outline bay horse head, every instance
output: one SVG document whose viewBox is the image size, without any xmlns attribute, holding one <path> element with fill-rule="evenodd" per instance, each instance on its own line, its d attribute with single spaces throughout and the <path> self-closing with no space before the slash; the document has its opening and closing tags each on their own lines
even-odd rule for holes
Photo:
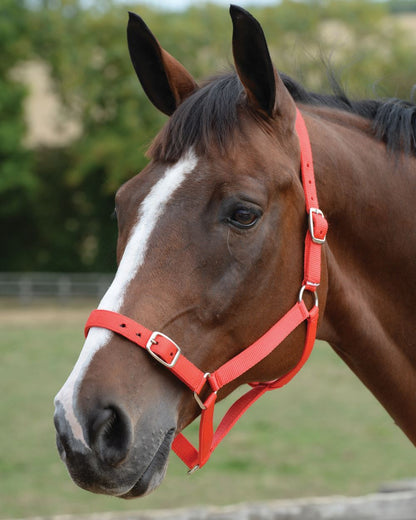
<svg viewBox="0 0 416 520">
<path fill-rule="evenodd" d="M 378 165 L 372 175 L 381 175 L 387 162 L 384 142 L 375 140 L 370 121 L 348 113 L 319 106 L 315 99 L 309 100 L 305 118 L 317 154 L 324 209 L 333 197 L 330 216 L 340 231 L 318 250 L 323 270 L 320 285 L 304 280 L 304 247 L 308 224 L 305 212 L 305 192 L 300 173 L 302 161 L 295 100 L 299 92 L 288 92 L 288 84 L 273 66 L 261 26 L 249 13 L 233 5 L 230 10 L 233 26 L 232 45 L 236 72 L 215 78 L 199 86 L 188 71 L 161 47 L 140 17 L 131 13 L 128 25 L 128 44 L 135 71 L 150 101 L 170 118 L 149 149 L 150 164 L 117 191 L 116 204 L 119 232 L 117 248 L 118 269 L 113 282 L 99 305 L 100 318 L 106 311 L 124 317 L 117 324 L 129 330 L 116 335 L 111 327 L 90 321 L 88 336 L 76 365 L 55 400 L 55 420 L 59 451 L 75 483 L 90 491 L 129 498 L 146 494 L 158 486 L 164 477 L 171 445 L 199 414 L 210 393 L 209 386 L 184 384 L 172 371 L 178 355 L 204 376 L 214 373 L 265 335 L 298 300 L 300 287 L 303 307 L 316 307 L 318 295 L 321 314 L 318 336 L 331 341 L 344 359 L 379 398 L 408 434 L 415 429 L 386 389 L 388 377 L 382 367 L 382 354 L 377 359 L 380 381 L 371 378 L 369 322 L 374 337 L 384 340 L 377 313 L 370 305 L 371 290 L 363 277 L 382 273 L 377 252 L 366 257 L 378 267 L 368 271 L 354 258 L 357 250 L 350 230 L 372 222 L 355 211 L 346 213 L 347 189 L 371 161 Z M 307 327 L 298 325 L 275 350 L 215 390 L 221 400 L 242 383 L 275 381 L 296 369 L 303 354 Z M 364 357 L 359 350 L 348 354 L 342 339 L 344 333 L 354 347 L 362 338 L 369 346 Z M 172 363 L 152 348 L 159 341 L 172 349 Z M 346 176 L 335 177 L 348 153 L 354 155 Z M 332 278 L 332 311 L 326 314 L 329 270 Z M 374 185 L 362 181 L 355 198 L 368 191 L 374 199 Z M 151 330 L 163 331 L 149 336 L 139 349 L 131 342 Z M 393 191 L 386 182 L 382 187 L 387 201 Z M 405 365 L 401 357 L 389 358 L 394 366 Z M 402 206 L 409 191 L 402 189 Z M 390 211 L 378 212 L 379 218 L 389 215 Z M 394 387 L 403 391 L 401 378 Z M 328 151 L 338 149 L 337 160 Z M 359 294 L 359 312 L 353 308 Z M 360 212 L 372 209 L 363 203 Z M 404 240 L 395 253 L 404 251 Z M 399 235 L 391 232 L 390 241 Z"/>
<path fill-rule="evenodd" d="M 128 41 L 131 58 L 140 82 L 152 103 L 171 118 L 150 147 L 151 162 L 141 173 L 124 184 L 115 196 L 119 233 L 117 249 L 118 268 L 115 278 L 98 308 L 120 312 L 172 337 L 193 363 L 207 372 L 213 371 L 263 334 L 296 301 L 303 277 L 303 244 L 306 227 L 303 189 L 299 177 L 300 151 L 295 128 L 296 108 L 293 100 L 272 64 L 262 28 L 251 15 L 240 8 L 232 7 L 233 49 L 237 73 L 215 79 L 200 88 L 185 68 L 162 48 L 141 18 L 131 13 L 128 25 Z M 76 365 L 55 400 L 59 450 L 75 482 L 92 491 L 121 496 L 138 496 L 149 492 L 160 483 L 165 473 L 169 451 L 175 435 L 196 418 L 201 411 L 190 390 L 151 358 L 124 339 L 104 329 L 92 328 Z M 268 358 L 218 393 L 220 399 L 244 382 L 273 380 L 289 371 L 297 362 L 303 350 L 305 331 L 304 327 L 298 329 Z M 323 305 L 325 290 L 323 286 L 319 291 Z"/>
</svg>

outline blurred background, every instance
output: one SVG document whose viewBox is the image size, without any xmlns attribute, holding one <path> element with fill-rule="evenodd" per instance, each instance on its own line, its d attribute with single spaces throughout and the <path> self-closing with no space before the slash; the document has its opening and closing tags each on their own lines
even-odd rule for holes
<svg viewBox="0 0 416 520">
<path fill-rule="evenodd" d="M 226 503 L 333 493 L 355 494 L 374 491 L 382 481 L 413 476 L 414 450 L 377 403 L 324 344 L 319 344 L 308 367 L 278 397 L 269 396 L 243 420 L 204 470 L 187 479 L 183 466 L 174 459 L 162 489 L 145 499 L 126 503 L 85 493 L 73 485 L 55 450 L 52 419 L 53 397 L 72 368 L 82 344 L 82 325 L 108 285 L 115 270 L 116 221 L 112 218 L 116 188 L 146 165 L 145 150 L 166 119 L 146 99 L 130 64 L 125 35 L 128 9 L 141 15 L 162 44 L 199 79 L 228 69 L 232 63 L 231 25 L 226 2 L 168 1 L 125 2 L 108 0 L 0 0 L 0 227 L 1 233 L 0 280 L 0 518 L 15 518 L 47 514 Z M 235 1 L 257 16 L 264 29 L 276 67 L 312 90 L 329 92 L 328 66 L 352 98 L 411 97 L 416 77 L 416 0 L 374 1 L 365 0 Z"/>
</svg>

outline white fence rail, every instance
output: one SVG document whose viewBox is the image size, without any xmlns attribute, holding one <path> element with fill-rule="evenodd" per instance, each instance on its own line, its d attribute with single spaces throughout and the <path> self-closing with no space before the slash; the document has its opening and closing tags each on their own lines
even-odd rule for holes
<svg viewBox="0 0 416 520">
<path fill-rule="evenodd" d="M 24 304 L 29 304 L 36 300 L 48 298 L 60 300 L 62 302 L 67 302 L 74 299 L 91 298 L 101 298 L 109 286 L 114 276 L 113 274 L 101 273 L 46 273 L 34 272 L 18 273 L 4 272 L 0 274 L 0 298 L 6 298 L 15 299 Z"/>
<path fill-rule="evenodd" d="M 233 506 L 217 507 L 206 507 L 159 511 L 104 513 L 85 515 L 63 515 L 44 517 L 35 517 L 26 520 L 416 520 L 416 492 L 409 491 L 393 493 L 368 495 L 361 497 L 335 497 L 286 500 L 253 504 L 242 504 Z"/>
</svg>

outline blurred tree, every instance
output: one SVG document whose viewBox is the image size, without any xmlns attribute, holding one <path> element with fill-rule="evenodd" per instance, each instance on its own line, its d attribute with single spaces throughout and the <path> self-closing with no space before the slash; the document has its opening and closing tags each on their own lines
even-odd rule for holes
<svg viewBox="0 0 416 520">
<path fill-rule="evenodd" d="M 416 1 L 414 0 L 390 0 L 389 5 L 390 11 L 393 13 L 404 13 L 415 12 L 416 10 Z"/>
<path fill-rule="evenodd" d="M 2 252 L 0 256 L 0 269 L 19 269 L 24 236 L 20 234 L 20 230 L 24 230 L 30 233 L 31 225 L 31 215 L 34 208 L 34 193 L 37 187 L 37 181 L 32 168 L 31 155 L 23 146 L 23 142 L 26 131 L 23 114 L 23 104 L 26 93 L 26 89 L 11 74 L 13 67 L 26 56 L 29 45 L 27 40 L 28 28 L 27 12 L 22 1 L 16 0 L 3 0 L 0 5 L 0 169 L 0 224 L 3 243 Z"/>
<path fill-rule="evenodd" d="M 0 158 L 0 219 L 16 231 L 8 240 L 8 252 L 0 261 L 0 269 L 114 270 L 116 226 L 111 218 L 115 189 L 145 166 L 144 151 L 166 119 L 148 101 L 138 82 L 130 62 L 126 42 L 127 7 L 111 0 L 89 2 L 89 8 L 80 0 L 35 0 L 27 1 L 3 0 L 0 10 L 0 48 L 6 57 L 0 64 Z M 353 97 L 399 96 L 407 97 L 415 76 L 414 56 L 415 38 L 389 15 L 389 4 L 360 0 L 283 0 L 273 6 L 251 9 L 264 28 L 276 66 L 300 81 L 309 89 L 329 91 L 325 63 L 330 64 Z M 225 8 L 201 3 L 183 12 L 156 11 L 136 3 L 129 9 L 141 15 L 164 47 L 185 65 L 198 80 L 229 68 L 232 62 L 231 41 L 231 24 Z M 40 148 L 28 153 L 21 145 L 24 132 L 22 117 L 24 90 L 10 80 L 9 71 L 25 54 L 48 63 L 56 91 L 68 111 L 76 116 L 82 126 L 82 136 L 59 149 Z M 21 255 L 22 241 L 28 254 Z"/>
</svg>

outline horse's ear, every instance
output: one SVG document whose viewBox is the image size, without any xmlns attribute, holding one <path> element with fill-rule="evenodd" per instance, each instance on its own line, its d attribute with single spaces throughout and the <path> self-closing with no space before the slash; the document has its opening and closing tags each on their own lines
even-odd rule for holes
<svg viewBox="0 0 416 520">
<path fill-rule="evenodd" d="M 171 115 L 183 100 L 199 87 L 188 71 L 174 58 L 162 48 L 141 17 L 129 11 L 129 20 L 127 30 L 128 47 L 134 68 L 145 92 L 150 100 L 158 109 L 166 114 Z"/>
<path fill-rule="evenodd" d="M 247 11 L 235 5 L 230 5 L 230 13 L 233 24 L 233 52 L 236 69 L 251 104 L 256 108 L 266 113 L 269 117 L 284 116 L 294 120 L 295 116 L 295 107 L 294 102 L 273 65 L 268 48 L 264 33 L 258 21 Z"/>
</svg>

